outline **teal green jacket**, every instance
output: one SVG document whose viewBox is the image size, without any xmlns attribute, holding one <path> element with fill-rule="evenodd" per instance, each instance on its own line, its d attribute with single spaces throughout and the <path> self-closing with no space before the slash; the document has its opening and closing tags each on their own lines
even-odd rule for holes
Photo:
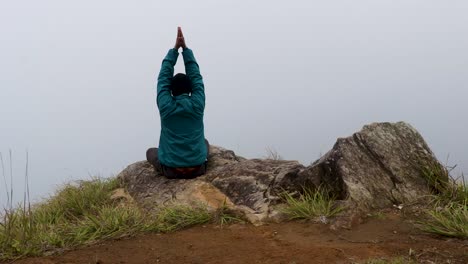
<svg viewBox="0 0 468 264">
<path fill-rule="evenodd" d="M 192 84 L 192 91 L 191 95 L 185 94 L 173 97 L 170 88 L 171 80 L 174 74 L 174 68 L 179 54 L 177 50 L 171 49 L 163 60 L 161 69 L 158 77 L 157 92 L 157 103 L 159 110 L 161 122 L 161 131 L 159 144 L 158 157 L 161 164 L 167 166 L 176 168 L 197 166 L 203 164 L 206 160 L 207 154 L 207 150 L 205 142 L 203 118 L 205 105 L 205 97 L 203 80 L 197 63 L 194 57 L 192 50 L 185 48 L 182 53 L 184 61 L 186 74 L 189 78 Z"/>
</svg>

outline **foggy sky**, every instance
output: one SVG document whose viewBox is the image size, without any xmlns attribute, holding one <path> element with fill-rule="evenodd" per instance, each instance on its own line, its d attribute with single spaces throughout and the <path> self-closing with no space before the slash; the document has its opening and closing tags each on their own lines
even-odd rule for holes
<svg viewBox="0 0 468 264">
<path fill-rule="evenodd" d="M 421 133 L 437 156 L 444 162 L 449 154 L 449 165 L 458 164 L 457 175 L 463 170 L 468 173 L 468 104 L 468 1 L 407 0 L 303 1 L 114 1 L 0 1 L 0 150 L 5 161 L 9 149 L 13 150 L 15 192 L 22 194 L 26 150 L 30 157 L 30 183 L 33 197 L 46 196 L 59 185 L 72 179 L 86 179 L 91 175 L 111 176 L 133 162 L 144 159 L 146 148 L 158 145 L 160 122 L 155 102 L 156 79 L 163 57 L 174 44 L 177 26 L 182 26 L 188 47 L 193 49 L 205 81 L 206 94 L 205 133 L 210 142 L 234 150 L 237 154 L 248 157 L 263 157 L 267 147 L 275 149 L 286 159 L 294 159 L 308 164 L 330 149 L 338 137 L 349 136 L 367 123 L 386 121 L 407 121 Z M 0 205 L 5 200 L 3 179 L 0 177 Z M 181 55 L 175 72 L 184 72 Z"/>
</svg>

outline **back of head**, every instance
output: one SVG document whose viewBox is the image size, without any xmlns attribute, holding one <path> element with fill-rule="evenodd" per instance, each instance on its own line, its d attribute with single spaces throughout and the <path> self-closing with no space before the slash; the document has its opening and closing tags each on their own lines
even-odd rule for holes
<svg viewBox="0 0 468 264">
<path fill-rule="evenodd" d="M 190 80 L 187 75 L 186 75 L 182 73 L 178 73 L 172 78 L 171 85 L 171 91 L 173 96 L 177 96 L 186 93 L 191 93 L 192 91 L 192 86 Z"/>
</svg>

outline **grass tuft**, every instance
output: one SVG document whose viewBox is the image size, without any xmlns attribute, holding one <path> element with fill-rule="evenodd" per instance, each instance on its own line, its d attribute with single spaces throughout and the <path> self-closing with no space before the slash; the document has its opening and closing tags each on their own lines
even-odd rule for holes
<svg viewBox="0 0 468 264">
<path fill-rule="evenodd" d="M 180 205 L 172 205 L 165 207 L 161 208 L 157 216 L 157 220 L 154 225 L 157 231 L 168 232 L 195 225 L 209 222 L 212 218 L 212 216 L 205 206 L 200 205 L 196 206 Z"/>
<path fill-rule="evenodd" d="M 98 209 L 99 207 L 111 204 L 112 202 L 110 198 L 112 191 L 120 186 L 120 184 L 117 178 L 102 179 L 100 178 L 95 178 L 90 181 L 81 181 L 76 184 L 67 184 L 52 198 L 46 203 L 41 205 L 43 210 L 55 213 L 55 214 L 59 213 L 64 217 L 68 219 L 72 219 L 83 216 Z"/>
<path fill-rule="evenodd" d="M 428 216 L 426 220 L 418 222 L 418 226 L 424 231 L 440 235 L 451 237 L 464 238 L 468 238 L 468 199 L 463 203 L 453 202 L 449 202 L 445 205 L 437 206 L 427 212 Z"/>
<path fill-rule="evenodd" d="M 222 205 L 218 208 L 214 214 L 214 219 L 215 223 L 217 223 L 221 226 L 234 223 L 243 222 L 245 222 L 244 221 L 238 212 L 237 212 L 228 206 L 227 203 L 226 199 L 225 199 Z"/>
<path fill-rule="evenodd" d="M 279 161 L 279 160 L 283 160 L 283 158 L 275 148 L 267 147 L 266 149 L 266 153 L 267 153 L 265 158 L 268 159 Z"/>
<path fill-rule="evenodd" d="M 449 182 L 450 177 L 449 172 L 445 167 L 438 163 L 434 163 L 434 164 L 425 165 L 422 170 L 423 177 L 426 179 L 427 183 L 432 190 L 437 194 L 441 194 L 445 193 L 446 190 L 450 184 L 450 180 Z"/>
<path fill-rule="evenodd" d="M 458 182 L 450 177 L 448 170 L 439 166 L 432 166 L 426 168 L 424 171 L 424 175 L 430 186 L 436 191 L 437 195 L 434 196 L 431 208 L 427 210 L 425 219 L 417 222 L 417 226 L 424 231 L 444 236 L 462 238 L 468 238 L 468 186 L 464 181 L 463 174 L 461 177 L 462 181 Z"/>
<path fill-rule="evenodd" d="M 96 210 L 96 212 L 86 214 L 76 225 L 72 230 L 76 244 L 84 244 L 98 240 L 127 236 L 141 230 L 146 220 L 142 212 L 134 206 L 110 206 L 106 205 Z"/>
<path fill-rule="evenodd" d="M 282 211 L 291 219 L 314 219 L 322 217 L 328 218 L 333 216 L 341 212 L 344 208 L 335 205 L 333 197 L 330 197 L 328 193 L 325 189 L 320 187 L 316 190 L 312 190 L 308 188 L 303 188 L 303 192 L 299 194 L 299 197 L 296 197 L 289 193 L 285 192 L 283 195 L 287 206 Z"/>
</svg>

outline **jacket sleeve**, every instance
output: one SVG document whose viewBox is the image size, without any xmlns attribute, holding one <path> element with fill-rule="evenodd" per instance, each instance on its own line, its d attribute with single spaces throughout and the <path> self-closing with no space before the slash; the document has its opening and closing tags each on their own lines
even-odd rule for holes
<svg viewBox="0 0 468 264">
<path fill-rule="evenodd" d="M 178 55 L 179 55 L 178 51 L 174 49 L 170 49 L 162 63 L 161 69 L 159 73 L 157 87 L 157 103 L 161 118 L 166 117 L 172 110 L 175 106 L 174 100 L 171 94 L 170 86 L 171 82 L 174 72 L 174 67 L 177 61 Z"/>
<path fill-rule="evenodd" d="M 202 115 L 204 111 L 205 105 L 205 98 L 204 85 L 202 77 L 200 73 L 199 66 L 195 59 L 195 58 L 191 49 L 185 48 L 182 53 L 184 61 L 186 73 L 192 83 L 192 93 L 191 97 L 195 112 L 198 114 Z"/>
</svg>

